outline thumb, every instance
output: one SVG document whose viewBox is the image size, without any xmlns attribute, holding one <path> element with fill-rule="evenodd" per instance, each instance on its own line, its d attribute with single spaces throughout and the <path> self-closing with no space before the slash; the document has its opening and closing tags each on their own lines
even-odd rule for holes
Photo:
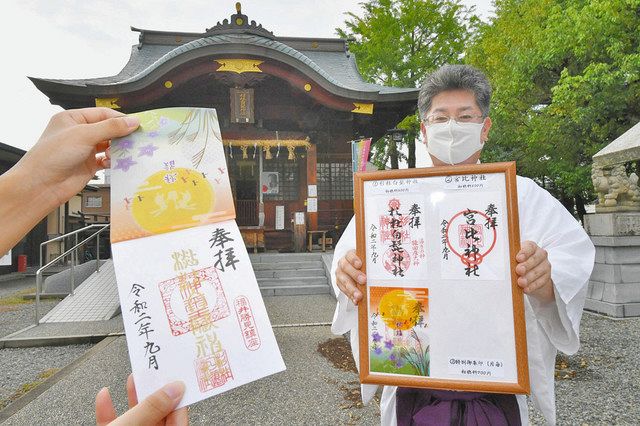
<svg viewBox="0 0 640 426">
<path fill-rule="evenodd" d="M 81 124 L 71 130 L 77 133 L 76 135 L 82 143 L 94 146 L 104 141 L 110 140 L 114 138 L 125 136 L 133 132 L 139 125 L 139 121 L 138 117 L 132 116 L 124 116 L 120 117 L 109 118 L 95 123 L 87 124 Z"/>
<path fill-rule="evenodd" d="M 183 382 L 171 382 L 149 396 L 136 406 L 128 411 L 114 422 L 113 425 L 132 425 L 155 424 L 164 420 L 167 416 L 173 412 L 183 397 L 185 390 L 185 386 Z"/>
</svg>

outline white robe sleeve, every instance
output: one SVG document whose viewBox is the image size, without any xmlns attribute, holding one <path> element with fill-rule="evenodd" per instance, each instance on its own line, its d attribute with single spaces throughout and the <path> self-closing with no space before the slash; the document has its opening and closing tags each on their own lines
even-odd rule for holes
<svg viewBox="0 0 640 426">
<path fill-rule="evenodd" d="M 338 261 L 345 256 L 348 251 L 356 248 L 355 218 L 352 218 L 335 247 L 330 273 L 331 277 L 331 282 L 338 301 L 334 315 L 331 330 L 336 335 L 345 333 L 357 326 L 357 308 L 337 286 L 335 273 L 338 266 Z"/>
<path fill-rule="evenodd" d="M 595 249 L 590 239 L 577 220 L 552 196 L 528 178 L 518 177 L 518 192 L 521 241 L 531 240 L 547 251 L 551 269 L 551 277 L 554 284 L 555 303 L 543 304 L 533 297 L 528 297 L 536 319 L 553 345 L 559 350 L 568 354 L 574 354 L 579 349 L 579 326 L 586 296 L 588 282 L 594 263 Z"/>
<path fill-rule="evenodd" d="M 334 254 L 331 269 L 331 281 L 334 291 L 337 296 L 337 304 L 332 323 L 331 330 L 333 334 L 340 335 L 350 331 L 350 342 L 354 359 L 356 366 L 359 371 L 359 352 L 357 308 L 337 286 L 335 273 L 338 265 L 338 262 L 348 251 L 356 248 L 355 218 L 352 218 L 337 244 L 334 250 Z M 379 386 L 362 384 L 361 387 L 361 397 L 364 404 L 367 404 L 373 397 Z"/>
</svg>

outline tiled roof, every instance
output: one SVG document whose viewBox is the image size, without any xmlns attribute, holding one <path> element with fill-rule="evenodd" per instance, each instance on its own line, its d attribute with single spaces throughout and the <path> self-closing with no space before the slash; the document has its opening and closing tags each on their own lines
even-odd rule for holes
<svg viewBox="0 0 640 426">
<path fill-rule="evenodd" d="M 417 97 L 418 89 L 389 87 L 365 82 L 358 71 L 353 56 L 347 50 L 335 51 L 340 49 L 297 50 L 282 41 L 253 34 L 231 34 L 227 33 L 200 37 L 181 45 L 141 43 L 132 47 L 130 59 L 123 69 L 117 75 L 98 78 L 70 80 L 34 79 L 79 88 L 89 86 L 95 87 L 119 85 L 139 81 L 162 65 L 187 53 L 195 53 L 199 49 L 207 49 L 207 54 L 216 54 L 216 47 L 222 47 L 227 55 L 232 44 L 239 54 L 248 49 L 255 52 L 255 48 L 262 49 L 267 57 L 272 54 L 283 55 L 298 67 L 316 74 L 334 86 L 343 90 L 385 95 L 403 93 L 412 97 Z M 295 39 L 298 43 L 307 39 Z M 335 38 L 334 43 L 343 41 Z M 282 38 L 284 41 L 295 40 Z"/>
</svg>

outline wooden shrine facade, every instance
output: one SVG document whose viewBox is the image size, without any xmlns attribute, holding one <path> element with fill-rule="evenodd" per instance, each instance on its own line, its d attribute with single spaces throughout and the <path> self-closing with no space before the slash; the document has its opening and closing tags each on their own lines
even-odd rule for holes
<svg viewBox="0 0 640 426">
<path fill-rule="evenodd" d="M 345 39 L 277 37 L 244 15 L 238 3 L 236 14 L 202 33 L 171 32 L 131 29 L 140 33 L 139 44 L 133 46 L 129 61 L 118 75 L 109 77 L 79 80 L 58 80 L 31 78 L 35 85 L 54 103 L 66 108 L 105 106 L 129 112 L 176 106 L 208 107 L 217 109 L 236 205 L 237 222 L 241 226 L 263 226 L 267 248 L 292 249 L 292 221 L 296 212 L 304 212 L 308 230 L 327 229 L 338 235 L 353 215 L 353 189 L 349 141 L 362 137 L 379 138 L 415 109 L 418 91 L 413 88 L 394 88 L 367 83 L 361 78 Z"/>
</svg>

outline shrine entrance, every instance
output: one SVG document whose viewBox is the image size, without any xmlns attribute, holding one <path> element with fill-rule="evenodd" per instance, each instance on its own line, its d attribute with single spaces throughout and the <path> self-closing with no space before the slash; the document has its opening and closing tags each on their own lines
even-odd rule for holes
<svg viewBox="0 0 640 426">
<path fill-rule="evenodd" d="M 259 194 L 258 190 L 259 182 L 259 162 L 257 158 L 252 158 L 233 162 L 228 162 L 229 168 L 229 175 L 232 189 L 234 196 L 236 211 L 236 220 L 239 226 L 259 226 Z"/>
</svg>

